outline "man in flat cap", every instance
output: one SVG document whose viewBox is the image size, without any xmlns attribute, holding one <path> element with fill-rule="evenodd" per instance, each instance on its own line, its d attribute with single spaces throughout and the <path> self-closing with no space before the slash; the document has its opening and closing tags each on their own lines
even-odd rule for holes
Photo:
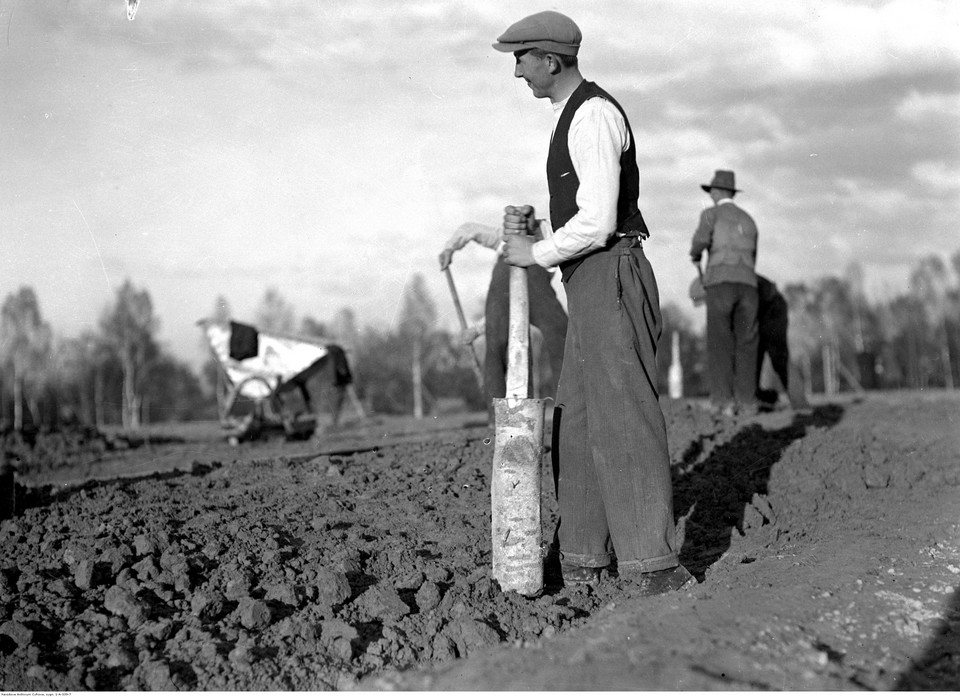
<svg viewBox="0 0 960 697">
<path fill-rule="evenodd" d="M 713 199 L 713 205 L 703 210 L 693 238 L 690 253 L 692 260 L 699 268 L 703 252 L 708 252 L 707 266 L 703 273 L 703 285 L 706 290 L 708 374 L 712 408 L 727 415 L 756 413 L 757 380 L 756 369 L 759 337 L 757 277 L 755 271 L 758 232 L 753 218 L 733 201 L 737 190 L 734 172 L 727 170 L 716 170 L 713 180 L 700 186 Z"/>
<path fill-rule="evenodd" d="M 667 438 L 656 386 L 656 345 L 662 328 L 657 281 L 640 243 L 650 235 L 638 207 L 639 178 L 634 137 L 624 110 L 604 89 L 582 77 L 577 60 L 582 33 L 570 18 L 551 10 L 528 16 L 505 30 L 493 48 L 515 54 L 515 77 L 525 80 L 536 98 L 548 98 L 553 105 L 555 126 L 547 158 L 549 220 L 537 221 L 532 206 L 508 206 L 504 218 L 504 260 L 514 266 L 560 267 L 568 302 L 568 328 L 554 416 L 552 457 L 560 514 L 556 538 L 564 584 L 595 584 L 615 552 L 620 579 L 638 581 L 641 594 L 652 595 L 692 585 L 696 581 L 678 561 Z"/>
</svg>

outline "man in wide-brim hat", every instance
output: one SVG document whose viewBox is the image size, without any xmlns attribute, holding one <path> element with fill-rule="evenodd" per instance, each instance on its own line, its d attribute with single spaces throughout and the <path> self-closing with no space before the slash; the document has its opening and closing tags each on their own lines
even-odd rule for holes
<svg viewBox="0 0 960 697">
<path fill-rule="evenodd" d="M 703 272 L 703 285 L 706 293 L 707 323 L 708 378 L 712 408 L 727 414 L 756 412 L 756 367 L 759 336 L 757 279 L 755 271 L 758 231 L 753 218 L 732 200 L 740 190 L 736 188 L 734 171 L 716 170 L 711 182 L 700 186 L 713 199 L 713 205 L 703 210 L 691 245 L 690 256 L 699 269 L 703 251 L 708 253 L 706 268 Z"/>
<path fill-rule="evenodd" d="M 733 195 L 742 191 L 735 187 L 735 175 L 733 171 L 727 170 L 716 170 L 712 181 L 708 184 L 701 184 L 701 189 L 709 194 L 712 189 L 719 189 L 723 192 L 728 194 L 732 200 Z"/>
</svg>

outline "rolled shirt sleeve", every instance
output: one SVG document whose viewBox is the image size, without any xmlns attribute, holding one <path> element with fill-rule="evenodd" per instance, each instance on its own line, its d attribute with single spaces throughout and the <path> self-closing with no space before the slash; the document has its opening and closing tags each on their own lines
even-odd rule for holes
<svg viewBox="0 0 960 697">
<path fill-rule="evenodd" d="M 487 248 L 496 249 L 500 244 L 502 237 L 502 229 L 474 222 L 469 222 L 461 225 L 445 243 L 444 249 L 456 251 L 462 249 L 468 242 L 473 241 Z"/>
</svg>

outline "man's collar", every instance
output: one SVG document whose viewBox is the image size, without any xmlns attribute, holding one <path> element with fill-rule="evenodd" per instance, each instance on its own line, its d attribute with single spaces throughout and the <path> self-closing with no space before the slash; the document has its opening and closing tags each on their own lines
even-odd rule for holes
<svg viewBox="0 0 960 697">
<path fill-rule="evenodd" d="M 724 203 L 728 202 L 732 203 L 734 202 L 732 197 L 725 197 L 716 201 L 716 205 L 718 206 Z"/>
<path fill-rule="evenodd" d="M 559 105 L 564 105 L 569 99 L 572 95 L 586 80 L 581 77 L 580 81 L 575 85 L 568 95 L 561 100 L 556 102 L 551 101 L 555 108 Z"/>
</svg>

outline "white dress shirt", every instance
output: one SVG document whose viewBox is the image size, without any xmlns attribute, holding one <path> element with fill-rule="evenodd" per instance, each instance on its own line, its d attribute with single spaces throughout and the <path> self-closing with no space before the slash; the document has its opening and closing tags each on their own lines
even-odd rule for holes
<svg viewBox="0 0 960 697">
<path fill-rule="evenodd" d="M 553 231 L 548 220 L 541 223 L 544 239 L 532 245 L 532 253 L 537 265 L 551 267 L 569 259 L 575 258 L 605 246 L 611 234 L 616 231 L 620 178 L 620 158 L 630 145 L 630 136 L 623 116 L 613 104 L 603 97 L 592 97 L 582 104 L 573 116 L 568 133 L 568 146 L 571 160 L 580 183 L 576 198 L 578 212 L 560 229 Z M 554 104 L 554 129 L 568 100 Z"/>
</svg>

